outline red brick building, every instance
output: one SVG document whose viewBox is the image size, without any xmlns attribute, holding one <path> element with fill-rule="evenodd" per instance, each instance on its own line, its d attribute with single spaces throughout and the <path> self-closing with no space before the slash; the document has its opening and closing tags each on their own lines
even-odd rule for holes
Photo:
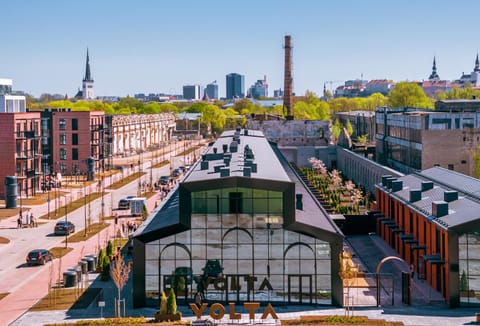
<svg viewBox="0 0 480 326">
<path fill-rule="evenodd" d="M 417 173 L 399 177 L 383 176 L 381 184 L 377 184 L 376 195 L 378 208 L 382 214 L 377 220 L 377 232 L 408 264 L 412 264 L 417 277 L 424 279 L 436 290 L 440 292 L 451 307 L 466 304 L 480 304 L 476 296 L 480 291 L 480 224 L 480 180 L 439 167 L 435 167 Z"/>
<path fill-rule="evenodd" d="M 40 126 L 41 119 L 39 112 L 24 112 L 20 113 L 0 113 L 0 179 L 3 184 L 6 176 L 16 176 L 18 184 L 18 193 L 23 197 L 33 196 L 39 189 L 42 172 L 41 159 L 42 161 L 42 148 Z M 5 198 L 5 187 L 0 187 L 0 197 Z"/>
<path fill-rule="evenodd" d="M 45 120 L 44 127 L 48 128 L 48 132 L 44 130 L 44 134 L 50 135 L 44 138 L 49 140 L 49 152 L 44 152 L 44 156 L 48 158 L 48 164 L 52 173 L 60 173 L 63 175 L 79 175 L 87 173 L 87 167 L 86 160 L 90 157 L 94 158 L 95 166 L 95 173 L 103 172 L 105 169 L 105 164 L 106 160 L 105 155 L 106 148 L 105 135 L 105 115 L 103 111 L 72 111 L 68 109 L 53 109 L 42 112 L 42 119 Z"/>
</svg>

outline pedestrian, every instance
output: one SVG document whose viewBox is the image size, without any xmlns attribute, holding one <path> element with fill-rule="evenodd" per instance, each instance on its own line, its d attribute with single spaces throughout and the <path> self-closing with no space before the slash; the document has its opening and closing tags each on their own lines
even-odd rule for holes
<svg viewBox="0 0 480 326">
<path fill-rule="evenodd" d="M 17 220 L 17 226 L 18 228 L 22 228 L 22 214 L 21 211 Z"/>
<path fill-rule="evenodd" d="M 30 215 L 31 223 L 32 227 L 37 227 L 37 222 L 33 215 L 33 213 L 30 213 Z"/>
<path fill-rule="evenodd" d="M 30 227 L 30 215 L 28 211 L 27 210 L 26 217 L 26 221 L 25 225 L 28 227 Z"/>
<path fill-rule="evenodd" d="M 200 292 L 196 292 L 194 299 L 196 305 L 199 309 L 202 305 L 202 301 L 201 297 Z"/>
<path fill-rule="evenodd" d="M 412 264 L 411 263 L 410 268 L 411 277 L 413 280 L 414 276 L 414 265 Z"/>
</svg>

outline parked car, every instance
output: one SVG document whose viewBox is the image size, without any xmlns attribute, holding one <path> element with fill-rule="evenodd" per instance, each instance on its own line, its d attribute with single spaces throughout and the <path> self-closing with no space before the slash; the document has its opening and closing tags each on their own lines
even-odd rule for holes
<svg viewBox="0 0 480 326">
<path fill-rule="evenodd" d="M 44 265 L 47 261 L 52 261 L 53 257 L 50 251 L 46 249 L 36 249 L 31 251 L 27 254 L 26 259 L 27 265 Z"/>
<path fill-rule="evenodd" d="M 129 199 L 123 198 L 122 200 L 121 198 L 118 204 L 118 209 L 121 210 L 128 210 L 130 207 L 130 203 Z"/>
<path fill-rule="evenodd" d="M 75 232 L 75 226 L 72 222 L 68 221 L 60 221 L 56 223 L 54 230 L 55 235 L 68 235 Z"/>
<path fill-rule="evenodd" d="M 180 173 L 180 169 L 177 168 L 173 170 L 172 175 L 173 177 L 177 177 L 180 176 L 181 172 Z"/>
<path fill-rule="evenodd" d="M 165 185 L 168 184 L 171 178 L 170 176 L 166 175 L 162 176 L 161 176 L 159 180 L 159 181 L 161 185 Z"/>
</svg>

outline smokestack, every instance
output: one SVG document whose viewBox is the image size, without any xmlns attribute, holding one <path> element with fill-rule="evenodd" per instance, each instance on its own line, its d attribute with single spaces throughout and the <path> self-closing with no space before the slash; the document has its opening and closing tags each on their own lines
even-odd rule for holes
<svg viewBox="0 0 480 326">
<path fill-rule="evenodd" d="M 291 43 L 291 36 L 286 34 L 285 39 L 285 43 L 284 47 L 285 51 L 285 55 L 284 78 L 284 109 L 286 109 L 286 120 L 293 120 L 292 111 L 293 93 L 292 62 L 292 57 L 291 52 L 292 48 Z"/>
</svg>

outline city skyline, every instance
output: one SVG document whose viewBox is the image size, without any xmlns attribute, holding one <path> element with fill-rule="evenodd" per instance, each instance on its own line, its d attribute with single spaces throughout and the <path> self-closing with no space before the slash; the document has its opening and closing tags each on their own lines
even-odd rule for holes
<svg viewBox="0 0 480 326">
<path fill-rule="evenodd" d="M 242 6 L 220 0 L 201 2 L 186 0 L 169 3 L 146 1 L 134 4 L 126 1 L 84 1 L 81 5 L 54 0 L 38 3 L 34 1 L 8 2 L 1 5 L 5 12 L 12 13 L 3 17 L 8 30 L 3 39 L 4 49 L 0 63 L 0 78 L 14 79 L 13 88 L 37 96 L 46 93 L 66 94 L 72 98 L 80 87 L 84 76 L 86 50 L 89 49 L 92 78 L 95 82 L 95 96 L 132 96 L 136 93 L 166 93 L 181 94 L 183 85 L 200 84 L 203 88 L 214 80 L 218 81 L 220 98 L 226 95 L 225 76 L 231 73 L 244 74 L 246 90 L 266 74 L 270 97 L 275 89 L 283 88 L 284 35 L 292 35 L 294 92 L 299 95 L 310 89 L 320 96 L 324 84 L 331 89 L 350 79 L 426 80 L 431 73 L 432 59 L 436 56 L 437 70 L 442 79 L 452 80 L 472 71 L 479 46 L 475 42 L 475 28 L 468 28 L 468 13 L 478 12 L 480 4 L 474 1 L 463 1 L 452 6 L 452 2 L 427 0 L 419 3 L 396 1 L 388 4 L 378 0 L 333 2 L 307 1 L 301 4 L 284 1 L 242 2 Z"/>
</svg>

